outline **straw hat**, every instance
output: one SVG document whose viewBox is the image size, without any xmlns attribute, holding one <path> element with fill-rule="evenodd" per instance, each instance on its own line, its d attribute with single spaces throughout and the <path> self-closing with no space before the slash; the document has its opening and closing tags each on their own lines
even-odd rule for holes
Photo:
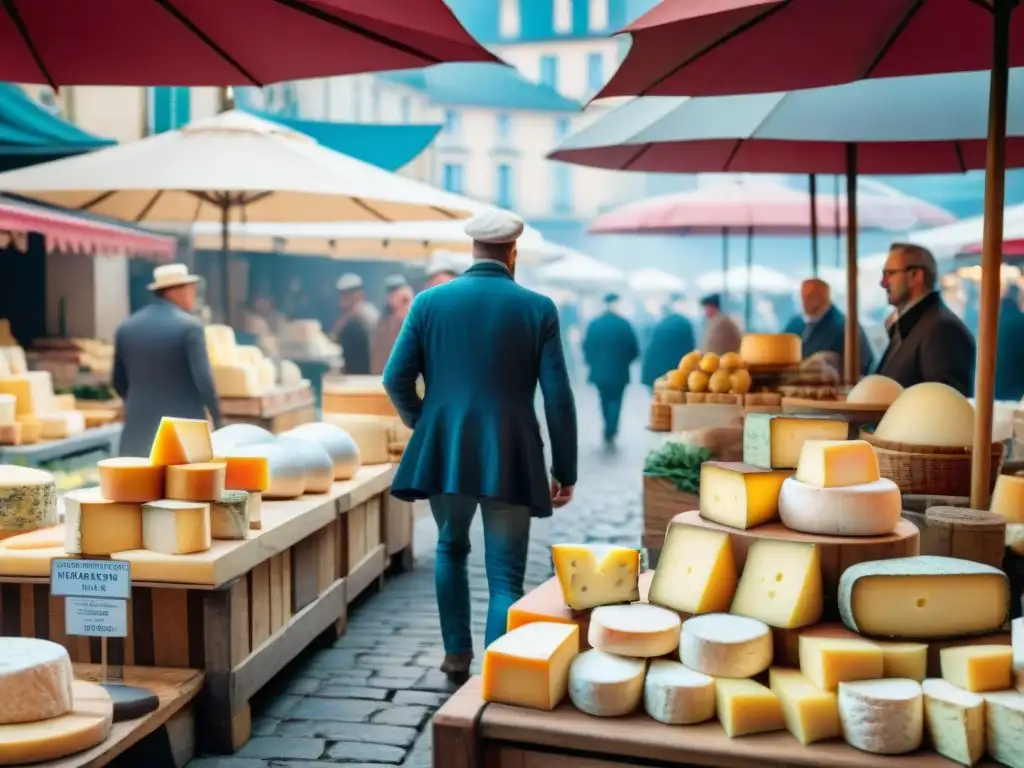
<svg viewBox="0 0 1024 768">
<path fill-rule="evenodd" d="M 150 291 L 159 291 L 171 288 L 200 282 L 202 278 L 196 275 L 190 274 L 186 265 L 177 263 L 155 267 L 153 275 L 153 281 L 146 287 Z"/>
</svg>

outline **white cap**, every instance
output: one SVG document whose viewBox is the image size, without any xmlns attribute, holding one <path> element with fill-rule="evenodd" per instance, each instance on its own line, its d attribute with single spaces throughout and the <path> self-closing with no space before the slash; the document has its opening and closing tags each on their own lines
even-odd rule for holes
<svg viewBox="0 0 1024 768">
<path fill-rule="evenodd" d="M 200 282 L 201 278 L 196 275 L 190 274 L 187 266 L 179 263 L 157 266 L 153 273 L 153 281 L 146 288 L 151 291 L 157 291 Z"/>
<path fill-rule="evenodd" d="M 507 211 L 496 209 L 491 209 L 478 214 L 468 221 L 465 227 L 465 233 L 476 242 L 496 244 L 511 243 L 517 240 L 522 234 L 524 230 L 524 223 L 519 217 Z"/>
<path fill-rule="evenodd" d="M 346 273 L 338 280 L 337 289 L 340 292 L 344 292 L 356 290 L 363 288 L 363 281 L 361 277 L 353 273 Z"/>
</svg>

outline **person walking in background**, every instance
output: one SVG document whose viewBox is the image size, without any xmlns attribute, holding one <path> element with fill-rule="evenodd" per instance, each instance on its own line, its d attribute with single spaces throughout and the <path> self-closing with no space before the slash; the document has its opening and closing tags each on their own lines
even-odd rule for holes
<svg viewBox="0 0 1024 768">
<path fill-rule="evenodd" d="M 147 289 L 154 294 L 154 301 L 125 320 L 116 331 L 113 373 L 113 387 L 124 402 L 125 417 L 119 452 L 120 456 L 147 457 L 162 417 L 205 419 L 209 413 L 215 429 L 221 427 L 221 416 L 207 351 L 204 327 L 194 316 L 197 288 L 200 278 L 190 274 L 183 263 L 158 266 Z"/>
<path fill-rule="evenodd" d="M 393 275 L 385 278 L 386 306 L 384 315 L 374 331 L 371 343 L 371 357 L 370 372 L 375 375 L 381 375 L 411 306 L 414 297 L 413 290 L 403 275 Z"/>
<path fill-rule="evenodd" d="M 1021 289 L 1017 283 L 1009 283 L 1004 286 L 998 323 L 995 383 L 995 399 L 1019 402 L 1024 398 L 1024 313 L 1021 306 Z"/>
<path fill-rule="evenodd" d="M 670 296 L 662 317 L 654 326 L 649 342 L 644 352 L 641 370 L 642 383 L 653 389 L 655 380 L 669 371 L 677 367 L 682 357 L 695 349 L 695 336 L 692 323 L 682 312 L 682 296 L 675 294 Z"/>
<path fill-rule="evenodd" d="M 440 285 L 456 278 L 458 274 L 453 268 L 442 263 L 431 266 L 426 270 L 425 279 L 422 290 L 426 290 L 435 286 Z"/>
<path fill-rule="evenodd" d="M 721 309 L 721 296 L 717 294 L 712 294 L 702 298 L 700 302 L 705 315 L 705 321 L 703 337 L 699 348 L 704 354 L 711 353 L 720 355 L 730 352 L 738 352 L 742 337 L 742 333 L 737 323 Z"/>
<path fill-rule="evenodd" d="M 832 302 L 830 285 L 817 277 L 803 281 L 801 285 L 801 300 L 804 314 L 794 316 L 783 331 L 802 336 L 802 352 L 805 360 L 817 354 L 827 353 L 837 372 L 842 375 L 845 350 L 845 317 Z M 865 375 L 874 365 L 874 352 L 863 328 L 858 322 L 860 374 Z"/>
<path fill-rule="evenodd" d="M 521 219 L 502 211 L 487 211 L 470 220 L 464 231 L 473 239 L 474 264 L 458 278 L 416 296 L 384 371 L 383 384 L 405 425 L 414 430 L 392 484 L 391 494 L 403 500 L 428 499 L 439 533 L 435 566 L 435 583 L 445 655 L 441 668 L 457 684 L 467 680 L 473 655 L 467 559 L 470 549 L 470 529 L 478 504 L 482 511 L 489 600 L 485 640 L 488 645 L 506 632 L 508 608 L 523 595 L 531 517 L 547 517 L 571 500 L 577 476 L 577 430 L 575 406 L 563 356 L 557 311 L 552 301 L 515 283 L 516 241 L 525 227 Z M 539 383 L 543 398 L 552 459 L 549 483 L 534 398 Z M 415 383 L 423 375 L 426 395 L 421 400 Z"/>
<path fill-rule="evenodd" d="M 342 348 L 345 374 L 364 375 L 371 373 L 371 340 L 380 320 L 380 312 L 366 299 L 362 277 L 352 273 L 346 273 L 340 278 L 337 285 L 340 314 L 331 331 L 331 335 Z"/>
<path fill-rule="evenodd" d="M 589 380 L 598 390 L 604 427 L 604 439 L 606 446 L 612 446 L 617 437 L 623 396 L 630 379 L 630 367 L 639 356 L 639 346 L 636 334 L 631 324 L 619 312 L 618 303 L 621 297 L 615 293 L 610 293 L 605 296 L 606 311 L 593 320 L 587 328 L 583 344 L 584 359 L 590 371 Z"/>
</svg>

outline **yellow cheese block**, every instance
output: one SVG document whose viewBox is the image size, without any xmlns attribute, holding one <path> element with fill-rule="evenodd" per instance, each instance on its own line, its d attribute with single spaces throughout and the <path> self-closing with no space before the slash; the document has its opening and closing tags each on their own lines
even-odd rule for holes
<svg viewBox="0 0 1024 768">
<path fill-rule="evenodd" d="M 728 534 L 721 532 L 680 525 L 670 525 L 667 531 L 664 544 L 650 589 L 649 602 L 683 613 L 694 614 L 727 612 L 734 599 L 738 578 L 736 563 Z"/>
<path fill-rule="evenodd" d="M 76 679 L 72 684 L 73 708 L 71 712 L 54 718 L 21 724 L 0 726 L 0 766 L 20 766 L 53 760 L 85 751 L 103 742 L 109 735 L 113 719 L 113 703 L 109 693 L 100 685 Z"/>
<path fill-rule="evenodd" d="M 928 645 L 922 643 L 876 642 L 883 652 L 883 677 L 888 678 L 897 678 L 910 679 L 920 682 L 926 678 L 928 662 Z"/>
<path fill-rule="evenodd" d="M 783 481 L 793 473 L 788 470 L 767 470 L 736 462 L 720 462 L 708 461 L 701 464 L 700 485 L 700 516 L 726 526 L 743 530 L 770 522 L 778 518 L 778 500 Z"/>
<path fill-rule="evenodd" d="M 266 456 L 228 456 L 218 457 L 214 461 L 224 463 L 226 467 L 225 482 L 225 490 L 233 490 L 251 492 L 263 492 L 269 487 L 270 473 L 268 460 Z"/>
<path fill-rule="evenodd" d="M 745 679 L 715 678 L 717 716 L 729 738 L 746 735 L 781 730 L 786 727 L 781 704 L 777 695 L 768 688 L 753 680 Z"/>
<path fill-rule="evenodd" d="M 174 465 L 209 462 L 213 459 L 213 452 L 209 424 L 206 420 L 163 417 L 159 425 L 150 454 L 150 462 L 155 465 Z"/>
<path fill-rule="evenodd" d="M 598 606 L 639 601 L 638 583 L 640 564 L 640 553 L 636 548 L 608 545 L 592 545 L 558 544 L 551 547 L 554 569 L 560 583 L 566 604 L 574 610 L 584 610 Z"/>
<path fill-rule="evenodd" d="M 41 426 L 41 435 L 43 440 L 56 440 L 65 439 L 82 433 L 85 429 L 85 418 L 83 413 L 79 411 L 59 411 L 50 413 L 38 413 L 35 417 Z"/>
<path fill-rule="evenodd" d="M 210 518 L 210 508 L 209 503 L 177 500 L 160 500 L 143 505 L 143 538 L 142 547 L 151 551 L 169 555 L 186 554 L 205 551 L 210 548 L 212 541 Z"/>
<path fill-rule="evenodd" d="M 762 468 L 795 469 L 798 465 L 804 443 L 809 440 L 846 440 L 850 427 L 845 421 L 824 416 L 807 416 L 764 413 L 748 413 L 744 421 L 743 430 L 743 461 L 749 465 Z"/>
<path fill-rule="evenodd" d="M 267 390 L 260 380 L 259 366 L 251 364 L 234 364 L 230 365 L 213 365 L 211 369 L 216 393 L 221 397 L 236 397 L 241 398 L 262 396 Z"/>
<path fill-rule="evenodd" d="M 572 661 L 579 652 L 579 628 L 575 625 L 540 622 L 525 625 L 509 632 L 492 643 L 485 651 L 482 669 L 482 697 L 486 701 L 544 710 L 553 710 L 567 694 L 569 669 Z"/>
<path fill-rule="evenodd" d="M 803 635 L 799 637 L 799 649 L 800 671 L 818 688 L 825 691 L 836 691 L 840 682 L 879 679 L 883 677 L 883 656 L 881 648 L 867 640 Z"/>
<path fill-rule="evenodd" d="M 796 475 L 798 481 L 819 488 L 833 488 L 867 484 L 876 482 L 880 479 L 879 464 L 873 447 L 864 440 L 807 440 L 803 445 Z"/>
<path fill-rule="evenodd" d="M 148 459 L 127 457 L 100 460 L 97 464 L 101 495 L 110 501 L 131 502 L 140 503 L 164 498 L 165 467 L 151 464 Z"/>
<path fill-rule="evenodd" d="M 820 690 L 801 671 L 773 666 L 769 671 L 770 689 L 779 697 L 787 730 L 803 745 L 842 736 L 838 710 L 837 695 L 833 692 Z"/>
<path fill-rule="evenodd" d="M 67 553 L 91 556 L 107 556 L 117 552 L 141 548 L 142 544 L 142 507 L 137 503 L 108 501 L 102 497 L 97 488 L 68 492 L 64 497 L 65 515 L 65 533 L 64 548 Z"/>
<path fill-rule="evenodd" d="M 212 502 L 220 500 L 225 491 L 226 467 L 224 463 L 208 462 L 192 464 L 174 465 L 166 467 L 166 498 L 187 501 L 201 501 Z"/>
<path fill-rule="evenodd" d="M 751 544 L 731 609 L 733 613 L 757 619 L 773 627 L 788 629 L 809 626 L 818 622 L 823 610 L 823 590 L 819 547 L 811 544 L 781 540 L 761 539 Z"/>
<path fill-rule="evenodd" d="M 991 511 L 1004 517 L 1008 523 L 1024 523 L 1024 476 L 1000 474 L 997 479 L 990 506 Z"/>
<path fill-rule="evenodd" d="M 977 693 L 1004 690 L 1012 687 L 1012 647 L 1003 645 L 971 645 L 945 648 L 940 651 L 941 670 L 943 679 L 964 690 Z"/>
<path fill-rule="evenodd" d="M 0 394 L 14 395 L 16 403 L 15 407 L 17 415 L 27 415 L 47 413 L 53 410 L 53 402 L 54 398 L 52 376 L 48 371 L 33 371 L 0 379 Z"/>
<path fill-rule="evenodd" d="M 0 445 L 17 446 L 22 444 L 22 433 L 23 425 L 18 422 L 13 422 L 9 423 L 0 423 Z"/>
<path fill-rule="evenodd" d="M 36 444 L 42 440 L 42 424 L 33 416 L 18 416 L 18 423 L 21 428 L 21 445 Z"/>
</svg>

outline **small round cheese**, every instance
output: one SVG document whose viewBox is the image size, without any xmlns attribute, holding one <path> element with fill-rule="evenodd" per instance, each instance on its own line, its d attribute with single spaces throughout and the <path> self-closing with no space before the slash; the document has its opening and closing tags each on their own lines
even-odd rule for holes
<svg viewBox="0 0 1024 768">
<path fill-rule="evenodd" d="M 972 447 L 975 415 L 974 408 L 966 398 L 950 386 L 936 382 L 926 382 L 908 388 L 891 404 L 875 430 L 875 435 L 883 440 L 924 446 L 953 447 Z"/>
<path fill-rule="evenodd" d="M 838 687 L 838 707 L 844 739 L 852 746 L 866 752 L 883 755 L 903 754 L 918 749 L 922 743 L 924 718 L 922 688 L 917 681 L 906 679 L 879 679 L 853 682 L 839 682 Z"/>
<path fill-rule="evenodd" d="M 619 717 L 635 711 L 639 706 L 643 692 L 646 661 L 639 659 L 612 655 L 599 650 L 591 649 L 580 654 L 572 661 L 569 671 L 568 691 L 571 700 L 577 709 L 594 716 L 605 717 Z"/>
<path fill-rule="evenodd" d="M 871 483 L 841 487 L 821 488 L 801 482 L 794 477 L 789 477 L 782 484 L 779 496 L 779 513 L 783 524 L 792 530 L 819 535 L 846 536 L 874 536 L 892 533 L 901 519 L 902 499 L 898 486 L 891 479 L 883 478 Z"/>
<path fill-rule="evenodd" d="M 656 658 L 650 662 L 644 685 L 644 708 L 648 715 L 660 722 L 671 725 L 681 725 L 701 723 L 714 717 L 716 707 L 714 678 L 690 669 L 678 662 Z"/>
<path fill-rule="evenodd" d="M 770 666 L 773 656 L 773 644 L 771 631 L 767 625 L 755 619 L 727 614 L 705 614 L 688 619 L 683 625 L 680 643 L 680 659 L 685 667 L 714 677 L 749 678 L 761 673 Z"/>
<path fill-rule="evenodd" d="M 294 455 L 303 463 L 305 476 L 305 494 L 317 494 L 326 493 L 330 491 L 334 481 L 334 463 L 326 450 L 317 443 L 305 439 L 281 437 L 277 439 L 276 445 L 287 453 Z"/>
<path fill-rule="evenodd" d="M 160 499 L 164 497 L 165 467 L 152 465 L 147 458 L 118 457 L 101 460 L 97 463 L 101 496 L 109 501 L 141 503 Z"/>
<path fill-rule="evenodd" d="M 591 615 L 588 638 L 592 648 L 619 655 L 640 658 L 653 658 L 671 653 L 678 648 L 681 620 L 677 613 L 657 606 L 641 603 L 624 605 L 602 606 L 594 609 Z"/>
<path fill-rule="evenodd" d="M 891 378 L 876 373 L 865 377 L 853 387 L 847 395 L 846 402 L 857 404 L 867 404 L 883 406 L 887 406 L 894 402 L 904 391 L 904 387 Z"/>
<path fill-rule="evenodd" d="M 0 637 L 0 697 L 0 726 L 44 721 L 69 713 L 73 706 L 73 670 L 69 655 L 63 646 L 47 640 L 12 637 Z"/>
<path fill-rule="evenodd" d="M 797 365 L 803 360 L 802 345 L 802 340 L 799 335 L 786 333 L 777 334 L 759 333 L 747 333 L 742 336 L 739 353 L 745 363 L 749 365 Z"/>
</svg>

